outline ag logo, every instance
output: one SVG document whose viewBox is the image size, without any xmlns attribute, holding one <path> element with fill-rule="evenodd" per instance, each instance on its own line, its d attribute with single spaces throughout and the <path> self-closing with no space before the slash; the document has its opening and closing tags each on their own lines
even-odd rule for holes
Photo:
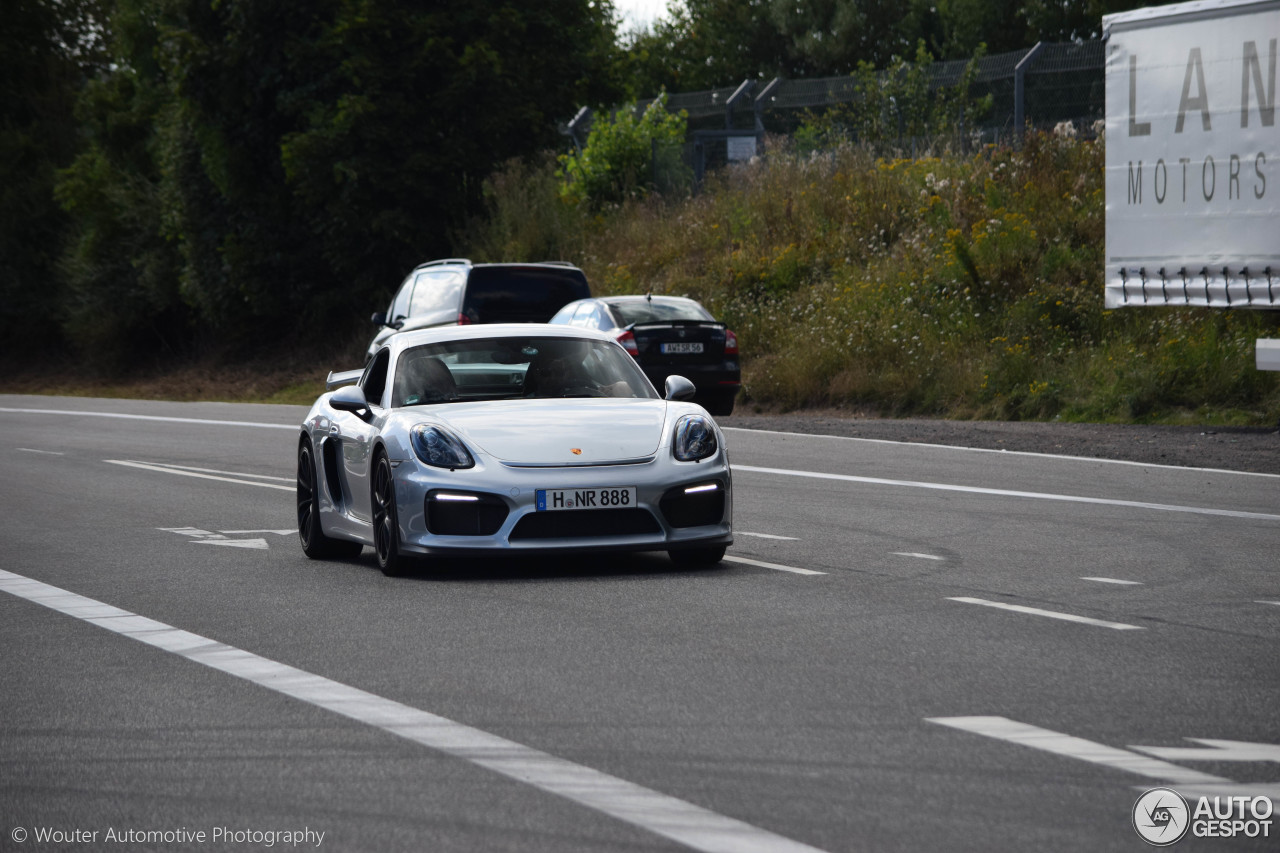
<svg viewBox="0 0 1280 853">
<path fill-rule="evenodd" d="M 1143 840 L 1154 846 L 1169 846 L 1182 839 L 1189 828 L 1190 812 L 1186 800 L 1171 788 L 1156 788 L 1147 791 L 1137 799 L 1132 812 L 1132 822 L 1135 829 Z"/>
</svg>

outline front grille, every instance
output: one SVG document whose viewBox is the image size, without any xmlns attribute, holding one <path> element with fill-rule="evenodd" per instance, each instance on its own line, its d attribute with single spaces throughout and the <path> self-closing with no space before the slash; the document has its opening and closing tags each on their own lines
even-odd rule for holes
<svg viewBox="0 0 1280 853">
<path fill-rule="evenodd" d="M 426 521 L 428 532 L 435 535 L 468 536 L 491 536 L 499 530 L 508 516 L 508 507 L 502 499 L 494 495 L 479 493 L 466 493 L 433 491 L 427 495 L 425 502 Z M 476 500 L 456 500 L 440 499 L 440 495 L 465 496 Z"/>
<path fill-rule="evenodd" d="M 725 510 L 725 492 L 723 487 L 718 481 L 714 490 L 686 493 L 685 487 L 677 487 L 666 492 L 660 502 L 660 509 L 668 524 L 674 528 L 683 528 L 716 524 L 720 523 L 723 518 Z"/>
<path fill-rule="evenodd" d="M 662 529 L 649 511 L 637 508 L 623 509 L 573 510 L 535 512 L 527 514 L 517 523 L 510 536 L 510 540 L 533 539 L 580 538 L 637 535 L 657 533 Z"/>
</svg>

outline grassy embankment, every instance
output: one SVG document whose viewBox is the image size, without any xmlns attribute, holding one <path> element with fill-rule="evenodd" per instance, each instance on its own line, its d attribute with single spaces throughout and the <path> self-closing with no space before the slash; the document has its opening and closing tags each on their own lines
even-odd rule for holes
<svg viewBox="0 0 1280 853">
<path fill-rule="evenodd" d="M 1254 368 L 1254 339 L 1280 336 L 1280 313 L 1196 308 L 1103 309 L 1102 282 L 1105 212 L 1102 144 L 1040 136 L 1029 137 L 1023 151 L 992 149 L 976 155 L 885 162 L 852 149 L 807 158 L 776 151 L 758 163 L 728 169 L 691 200 L 645 200 L 590 214 L 558 202 L 551 167 L 511 166 L 489 183 L 490 219 L 460 242 L 473 258 L 517 260 L 556 257 L 580 263 L 598 293 L 663 292 L 696 297 L 740 334 L 744 369 L 742 410 L 828 407 L 895 416 L 1228 424 L 1275 423 L 1280 416 L 1280 376 Z"/>
<path fill-rule="evenodd" d="M 656 292 L 693 295 L 739 332 L 746 389 L 738 411 L 841 408 L 855 413 L 933 417 L 1269 425 L 1280 419 L 1280 374 L 1255 371 L 1253 348 L 1257 337 L 1280 337 L 1280 312 L 1155 308 L 1103 311 L 1102 284 L 1104 230 L 1102 145 L 1036 135 L 1021 152 L 993 149 L 975 155 L 886 162 L 852 149 L 806 158 L 775 150 L 759 163 L 733 168 L 714 178 L 694 199 L 650 199 L 594 212 L 559 201 L 553 162 L 511 165 L 487 184 L 491 215 L 456 238 L 459 253 L 480 260 L 566 259 L 583 266 L 596 293 Z M 16 392 L 309 404 L 323 388 L 324 371 L 358 365 L 372 329 L 361 325 L 343 345 L 250 364 L 161 365 L 121 381 L 54 370 L 48 375 L 8 375 L 0 389 Z"/>
</svg>

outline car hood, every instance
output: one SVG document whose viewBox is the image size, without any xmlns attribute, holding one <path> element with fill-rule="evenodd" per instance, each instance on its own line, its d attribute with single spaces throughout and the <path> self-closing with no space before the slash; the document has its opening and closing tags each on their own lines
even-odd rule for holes
<svg viewBox="0 0 1280 853">
<path fill-rule="evenodd" d="M 592 398 L 588 399 L 522 400 L 446 404 L 435 408 L 432 416 L 472 446 L 505 463 L 530 466 L 594 465 L 643 459 L 655 455 L 661 442 L 667 414 L 667 404 L 665 400 Z"/>
</svg>

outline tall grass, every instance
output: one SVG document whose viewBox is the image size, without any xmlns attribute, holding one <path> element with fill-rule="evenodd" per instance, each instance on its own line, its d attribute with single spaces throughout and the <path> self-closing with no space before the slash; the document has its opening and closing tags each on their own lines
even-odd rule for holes
<svg viewBox="0 0 1280 853">
<path fill-rule="evenodd" d="M 1280 336 L 1280 313 L 1196 308 L 1103 309 L 1103 144 L 1032 133 L 1020 151 L 1001 148 L 912 160 L 881 160 L 853 147 L 803 157 L 774 142 L 764 158 L 719 172 L 695 198 L 648 198 L 590 213 L 557 201 L 551 165 L 512 164 L 488 183 L 491 217 L 462 235 L 460 249 L 488 261 L 563 258 L 582 265 L 597 294 L 666 293 L 694 296 L 738 333 L 743 357 L 745 405 L 765 408 L 848 407 L 894 415 L 1141 422 L 1274 423 L 1280 416 L 1280 376 L 1254 370 L 1254 339 Z"/>
</svg>

